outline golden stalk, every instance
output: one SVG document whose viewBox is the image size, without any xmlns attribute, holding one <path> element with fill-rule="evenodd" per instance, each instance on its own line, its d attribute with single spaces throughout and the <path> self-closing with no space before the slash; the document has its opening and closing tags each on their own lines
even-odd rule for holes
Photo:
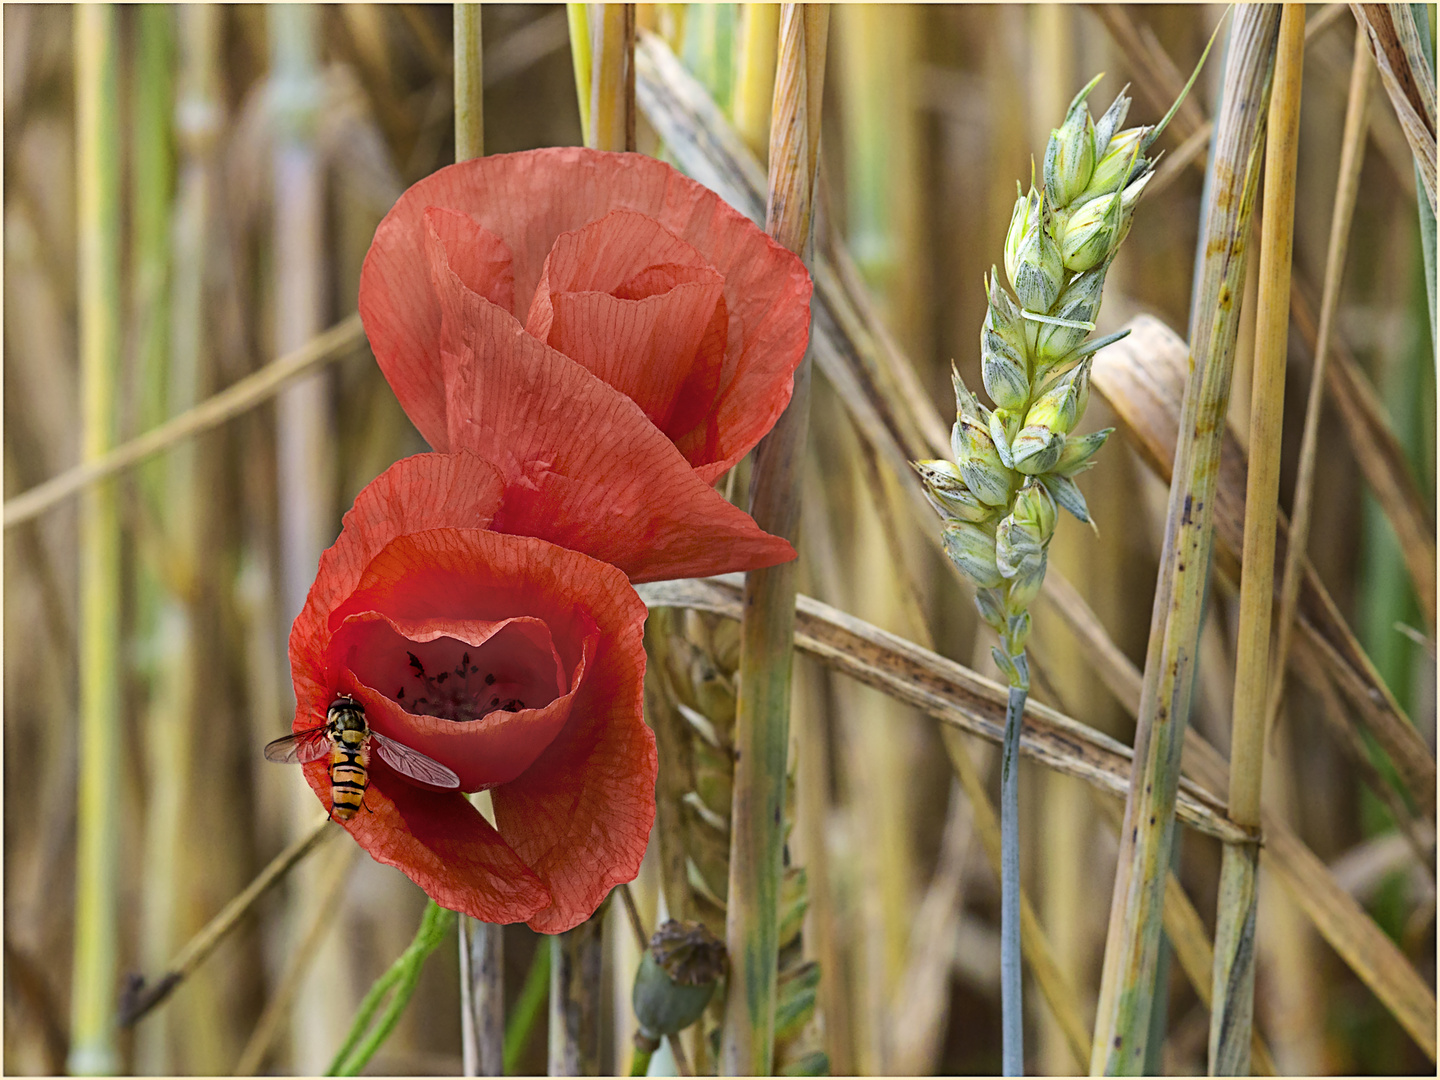
<svg viewBox="0 0 1440 1080">
<path fill-rule="evenodd" d="M 595 149 L 617 151 L 635 151 L 635 127 L 636 117 L 634 88 L 635 4 L 587 4 L 591 55 L 589 123 L 585 145 Z"/>
<path fill-rule="evenodd" d="M 1285 677 L 1313 507 L 1319 429 L 1330 350 L 1330 339 L 1348 247 L 1349 234 L 1359 190 L 1372 66 L 1363 35 L 1356 34 L 1339 173 L 1332 216 L 1319 323 L 1308 396 L 1277 617 L 1275 657 L 1265 716 L 1265 730 L 1269 730 L 1277 719 L 1284 692 Z"/>
<path fill-rule="evenodd" d="M 1250 442 L 1232 726 L 1229 804 L 1231 817 L 1243 826 L 1258 828 L 1260 821 L 1276 523 L 1289 318 L 1290 269 L 1293 249 L 1295 184 L 1304 43 L 1304 4 L 1285 4 L 1281 18 L 1269 114 L 1258 294 L 1257 330 L 1251 402 Z M 1210 1075 L 1248 1074 L 1254 1002 L 1255 920 L 1258 897 L 1258 843 L 1224 848 L 1218 911 L 1209 1049 Z"/>
<path fill-rule="evenodd" d="M 74 946 L 71 1003 L 71 1043 L 67 1066 L 71 1073 L 106 1075 L 119 1068 L 113 1015 L 119 946 L 119 763 L 124 757 L 121 746 L 120 576 L 120 521 L 114 486 L 108 485 L 90 490 L 81 505 L 79 532 L 79 757 Z M 115 439 L 117 382 L 120 360 L 120 166 L 116 11 L 111 5 L 76 7 L 74 25 L 79 265 L 78 276 L 82 464 L 94 462 L 110 449 Z"/>
<path fill-rule="evenodd" d="M 763 162 L 769 147 L 770 115 L 774 89 L 779 31 L 780 4 L 746 3 L 741 8 L 741 46 L 737 55 L 737 73 L 733 92 L 735 128 L 751 152 Z"/>
<path fill-rule="evenodd" d="M 737 704 L 736 747 L 726 937 L 731 966 L 722 1031 L 720 1072 L 734 1075 L 770 1073 L 773 1059 L 778 945 L 777 911 L 781 871 L 796 568 L 793 562 L 747 574 L 745 592 L 747 616 L 742 623 L 741 688 Z M 782 14 L 770 147 L 770 179 L 766 231 L 792 252 L 805 253 L 810 237 L 811 208 L 818 154 L 829 11 L 824 5 L 785 5 Z M 794 541 L 799 535 L 799 482 L 808 428 L 810 366 L 807 356 L 795 374 L 793 396 L 783 416 L 756 449 L 750 512 L 761 529 Z"/>
<path fill-rule="evenodd" d="M 1193 313 L 1192 370 L 1182 407 L 1181 436 L 1171 492 L 1137 727 L 1132 776 L 1122 832 L 1098 1007 L 1091 1072 L 1132 1074 L 1143 1068 L 1151 1014 L 1165 879 L 1170 865 L 1175 803 L 1213 535 L 1214 503 L 1243 277 L 1245 241 L 1258 180 L 1264 118 L 1278 13 L 1268 8 L 1240 8 L 1233 24 L 1224 80 L 1226 99 L 1216 126 L 1215 175 L 1204 220 L 1202 281 Z"/>
</svg>

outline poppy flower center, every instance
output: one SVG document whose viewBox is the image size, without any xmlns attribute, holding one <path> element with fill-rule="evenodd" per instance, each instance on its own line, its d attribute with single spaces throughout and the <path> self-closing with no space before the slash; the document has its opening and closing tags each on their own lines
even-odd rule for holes
<svg viewBox="0 0 1440 1080">
<path fill-rule="evenodd" d="M 478 645 L 447 635 L 424 641 L 410 640 L 386 622 L 369 622 L 350 660 L 355 676 L 411 714 L 432 716 L 458 723 L 474 722 L 492 713 L 544 708 L 569 690 L 569 680 L 552 645 L 547 627 L 536 619 L 511 620 Z"/>
</svg>

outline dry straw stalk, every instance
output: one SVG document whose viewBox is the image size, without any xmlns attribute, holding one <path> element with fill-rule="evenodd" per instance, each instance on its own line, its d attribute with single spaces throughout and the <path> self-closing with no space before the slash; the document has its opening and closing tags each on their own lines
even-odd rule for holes
<svg viewBox="0 0 1440 1080">
<path fill-rule="evenodd" d="M 1286 4 L 1281 18 L 1268 127 L 1251 422 L 1251 466 L 1248 473 L 1232 728 L 1229 806 L 1232 818 L 1244 826 L 1258 828 L 1263 765 L 1279 468 L 1289 321 L 1288 317 L 1304 38 L 1304 4 Z M 1211 1075 L 1242 1075 L 1249 1072 L 1256 950 L 1255 923 L 1258 894 L 1258 844 L 1225 846 L 1219 894 L 1209 1050 Z"/>
<path fill-rule="evenodd" d="M 1171 492 L 1137 727 L 1134 765 L 1121 840 L 1101 985 L 1091 1072 L 1131 1074 L 1143 1069 L 1155 984 L 1164 884 L 1170 861 L 1176 792 L 1209 566 L 1214 505 L 1244 271 L 1244 250 L 1259 172 L 1265 106 L 1279 13 L 1271 9 L 1246 7 L 1236 11 L 1223 82 L 1227 92 L 1216 126 L 1213 172 L 1202 235 L 1204 255 L 1192 336 L 1192 370 L 1182 410 L 1181 437 Z"/>
</svg>

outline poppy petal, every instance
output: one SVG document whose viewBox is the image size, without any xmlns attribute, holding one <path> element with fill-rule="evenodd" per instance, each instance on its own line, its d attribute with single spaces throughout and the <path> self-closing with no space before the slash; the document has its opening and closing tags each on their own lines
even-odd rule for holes
<svg viewBox="0 0 1440 1080">
<path fill-rule="evenodd" d="M 368 253 L 362 271 L 358 306 L 374 355 L 404 411 L 434 450 L 447 451 L 443 375 L 437 348 L 440 316 L 431 291 L 428 275 L 411 276 L 403 264 L 381 258 L 373 261 Z M 444 211 L 424 214 L 421 229 L 438 231 L 455 248 L 454 267 L 467 285 L 497 304 L 514 307 L 514 276 L 510 249 L 498 235 L 462 214 Z M 382 233 L 400 226 L 388 216 L 380 225 L 370 251 L 375 253 Z"/>
<path fill-rule="evenodd" d="M 723 277 L 694 249 L 648 216 L 617 209 L 594 222 L 560 236 L 546 261 L 525 328 L 636 402 L 660 429 L 674 439 L 671 423 L 684 386 L 698 399 L 703 386 L 710 389 L 709 399 L 686 400 L 684 433 L 712 409 L 724 360 L 725 334 L 707 334 L 722 302 Z"/>
<path fill-rule="evenodd" d="M 506 482 L 503 508 L 494 521 L 496 530 L 542 538 L 620 567 L 634 582 L 700 576 L 773 565 L 795 558 L 794 549 L 781 538 L 770 536 L 699 478 L 677 450 L 632 401 L 527 332 L 513 316 L 467 287 L 448 265 L 444 249 L 436 242 L 431 249 L 435 284 L 444 301 L 441 352 L 446 364 L 450 445 L 475 452 L 497 467 Z"/>
<path fill-rule="evenodd" d="M 549 891 L 539 877 L 470 803 L 457 792 L 436 792 L 404 782 L 372 753 L 369 780 L 362 810 L 344 824 L 359 845 L 377 861 L 400 869 L 440 905 L 488 922 L 503 924 L 527 920 L 549 905 Z M 331 795 L 325 761 L 305 766 L 306 777 L 328 809 Z"/>
<path fill-rule="evenodd" d="M 331 701 L 333 682 L 327 678 L 325 648 L 330 632 L 329 618 L 332 610 L 354 591 L 371 560 L 397 535 L 438 527 L 489 528 L 502 500 L 503 482 L 495 468 L 472 453 L 418 455 L 396 462 L 362 490 L 345 516 L 337 542 L 321 555 L 318 572 L 303 608 L 292 627 L 289 649 L 297 703 L 294 731 L 320 724 Z"/>
<path fill-rule="evenodd" d="M 724 277 L 727 352 L 710 421 L 675 439 L 709 483 L 741 458 L 777 420 L 791 396 L 793 374 L 808 343 L 810 280 L 800 261 L 708 189 L 655 158 L 566 146 L 475 159 L 441 169 L 410 187 L 380 225 L 361 274 L 361 312 L 375 353 L 387 375 L 396 368 L 419 367 L 418 357 L 427 357 L 428 391 L 436 395 L 418 416 L 411 391 L 397 395 L 426 438 L 443 438 L 443 425 L 437 426 L 441 299 L 428 289 L 427 231 L 422 217 L 428 207 L 444 207 L 464 215 L 502 239 L 512 254 L 514 300 L 506 309 L 517 315 L 528 313 L 548 255 L 557 237 L 621 208 L 647 215 L 699 252 Z"/>
<path fill-rule="evenodd" d="M 643 858 L 655 813 L 654 791 L 657 767 L 655 740 L 642 715 L 642 686 L 645 661 L 642 642 L 643 611 L 624 625 L 602 621 L 599 653 L 578 694 L 568 725 L 531 767 L 516 780 L 491 791 L 497 826 L 516 852 L 531 866 L 550 891 L 553 903 L 528 921 L 538 932 L 557 933 L 571 928 L 588 917 L 614 885 L 634 879 Z"/>
</svg>

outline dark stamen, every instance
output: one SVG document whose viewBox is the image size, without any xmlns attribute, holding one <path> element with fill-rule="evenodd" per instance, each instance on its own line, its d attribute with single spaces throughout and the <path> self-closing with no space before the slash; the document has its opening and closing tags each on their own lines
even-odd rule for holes
<svg viewBox="0 0 1440 1080">
<path fill-rule="evenodd" d="M 403 699 L 404 695 L 404 687 L 402 686 L 397 690 L 396 695 L 397 700 L 399 699 Z"/>
<path fill-rule="evenodd" d="M 489 686 L 494 684 L 496 680 L 495 674 L 487 674 L 484 679 L 485 685 Z"/>
<path fill-rule="evenodd" d="M 413 652 L 406 652 L 409 659 L 409 665 L 416 671 L 417 675 L 423 676 L 424 672 L 423 664 Z"/>
</svg>

